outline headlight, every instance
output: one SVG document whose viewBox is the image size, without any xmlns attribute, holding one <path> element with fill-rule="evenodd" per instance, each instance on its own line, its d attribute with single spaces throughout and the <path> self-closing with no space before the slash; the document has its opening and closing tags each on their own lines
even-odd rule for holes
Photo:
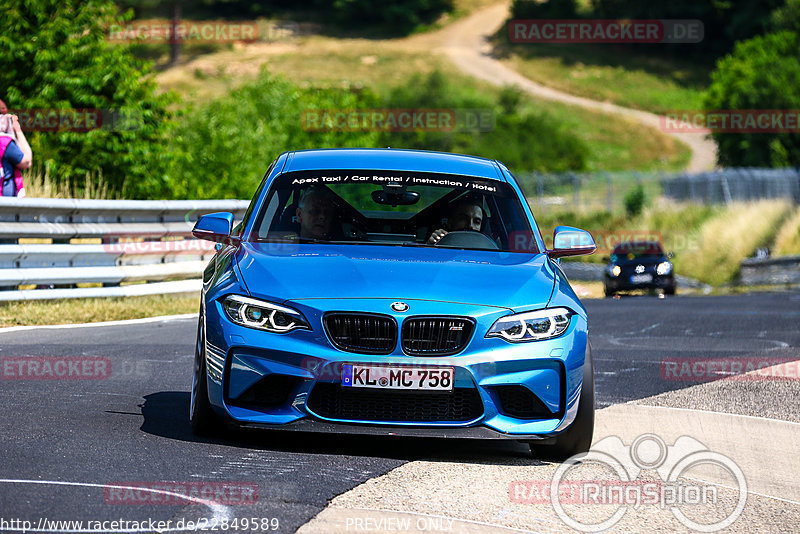
<svg viewBox="0 0 800 534">
<path fill-rule="evenodd" d="M 237 295 L 230 295 L 224 301 L 223 306 L 229 318 L 238 325 L 279 333 L 288 332 L 297 329 L 311 329 L 304 316 L 299 312 L 293 309 L 263 301 Z"/>
<path fill-rule="evenodd" d="M 486 335 L 486 337 L 499 337 L 512 342 L 543 340 L 556 337 L 564 333 L 569 325 L 573 312 L 567 308 L 559 307 L 511 315 L 498 319 Z"/>
<path fill-rule="evenodd" d="M 620 275 L 621 271 L 621 267 L 618 265 L 613 265 L 615 266 L 609 268 L 609 273 L 614 277 L 616 277 Z"/>
<path fill-rule="evenodd" d="M 659 264 L 658 265 L 656 271 L 658 275 L 664 275 L 669 274 L 672 270 L 672 265 L 670 262 L 666 261 Z"/>
</svg>

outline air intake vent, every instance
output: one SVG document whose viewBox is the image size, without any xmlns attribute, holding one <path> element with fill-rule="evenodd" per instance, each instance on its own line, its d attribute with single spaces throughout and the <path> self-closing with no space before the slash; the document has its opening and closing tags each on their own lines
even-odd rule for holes
<svg viewBox="0 0 800 534">
<path fill-rule="evenodd" d="M 474 328 L 474 323 L 471 319 L 458 317 L 413 317 L 404 320 L 402 330 L 402 346 L 405 353 L 416 356 L 442 356 L 455 354 L 463 350 L 471 338 Z"/>
<path fill-rule="evenodd" d="M 331 383 L 318 383 L 311 392 L 307 405 L 309 410 L 315 414 L 325 418 L 363 422 L 412 422 L 425 423 L 448 422 L 468 422 L 476 419 L 483 414 L 483 405 L 478 392 L 475 387 L 463 388 L 454 388 L 452 392 L 406 391 L 350 388 Z"/>
<path fill-rule="evenodd" d="M 505 386 L 497 386 L 493 388 L 497 395 L 500 405 L 500 411 L 505 415 L 521 419 L 545 419 L 560 418 L 562 415 L 551 412 L 545 404 L 530 390 L 526 387 L 521 385 L 509 385 Z"/>
<path fill-rule="evenodd" d="M 326 314 L 323 321 L 327 333 L 333 343 L 337 348 L 350 352 L 369 354 L 389 354 L 394 350 L 397 340 L 397 326 L 395 320 L 389 316 L 374 314 L 342 313 L 337 312 Z"/>
<path fill-rule="evenodd" d="M 238 406 L 266 409 L 275 409 L 286 405 L 290 401 L 289 397 L 299 381 L 296 377 L 286 375 L 274 374 L 270 374 L 260 380 L 251 386 L 237 398 L 227 400 L 230 404 Z"/>
</svg>

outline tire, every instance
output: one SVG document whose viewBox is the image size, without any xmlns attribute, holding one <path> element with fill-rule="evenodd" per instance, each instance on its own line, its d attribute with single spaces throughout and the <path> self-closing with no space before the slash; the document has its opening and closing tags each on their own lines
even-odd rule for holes
<svg viewBox="0 0 800 534">
<path fill-rule="evenodd" d="M 208 398 L 207 375 L 205 364 L 205 344 L 202 312 L 198 324 L 191 397 L 189 418 L 193 434 L 197 436 L 205 437 L 219 435 L 227 426 L 224 420 L 215 413 Z"/>
<path fill-rule="evenodd" d="M 676 291 L 676 287 L 674 286 L 669 287 L 664 289 L 664 294 L 667 295 L 675 295 Z"/>
<path fill-rule="evenodd" d="M 612 297 L 615 295 L 615 291 L 611 290 L 608 286 L 604 285 L 604 293 L 605 297 Z"/>
<path fill-rule="evenodd" d="M 534 456 L 547 459 L 562 461 L 574 455 L 588 452 L 592 442 L 594 425 L 595 397 L 591 346 L 587 342 L 587 348 L 584 369 L 583 383 L 579 401 L 578 412 L 575 419 L 568 429 L 555 437 L 555 443 L 540 446 L 536 441 L 529 442 L 531 450 Z"/>
</svg>

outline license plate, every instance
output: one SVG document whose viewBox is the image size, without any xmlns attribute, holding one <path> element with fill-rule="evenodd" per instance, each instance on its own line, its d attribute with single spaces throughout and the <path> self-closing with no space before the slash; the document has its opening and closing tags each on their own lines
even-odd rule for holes
<svg viewBox="0 0 800 534">
<path fill-rule="evenodd" d="M 454 374 L 454 367 L 431 367 L 377 366 L 354 364 L 344 364 L 342 370 L 342 377 L 341 386 L 346 387 L 394 389 L 407 390 L 424 390 L 449 391 L 453 390 Z"/>
<path fill-rule="evenodd" d="M 630 279 L 632 283 L 647 283 L 652 282 L 653 279 L 651 274 L 647 273 L 643 274 L 632 275 Z"/>
</svg>

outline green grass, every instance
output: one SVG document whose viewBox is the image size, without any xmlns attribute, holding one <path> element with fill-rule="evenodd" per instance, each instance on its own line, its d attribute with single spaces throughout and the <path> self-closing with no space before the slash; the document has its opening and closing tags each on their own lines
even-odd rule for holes
<svg viewBox="0 0 800 534">
<path fill-rule="evenodd" d="M 601 101 L 606 101 L 627 107 L 658 113 L 670 110 L 689 110 L 702 109 L 702 95 L 708 83 L 708 74 L 713 66 L 683 62 L 658 54 L 651 54 L 618 46 L 574 44 L 507 44 L 505 37 L 497 37 L 495 41 L 497 53 L 501 55 L 505 63 L 533 81 L 573 94 Z"/>
<path fill-rule="evenodd" d="M 193 295 L 160 295 L 122 298 L 103 298 L 69 299 L 46 301 L 29 301 L 0 303 L 0 327 L 29 325 L 70 324 L 129 319 L 191 313 L 196 313 L 199 308 L 199 294 Z"/>
<path fill-rule="evenodd" d="M 663 133 L 622 117 L 575 107 L 560 103 L 528 98 L 529 106 L 539 109 L 545 109 L 560 122 L 564 124 L 591 148 L 591 156 L 588 163 L 588 171 L 611 171 L 634 170 L 645 172 L 659 170 L 667 171 L 684 169 L 691 158 L 691 152 L 686 146 Z M 600 188 L 605 188 L 605 184 L 600 183 Z"/>
<path fill-rule="evenodd" d="M 757 202 L 744 204 L 733 204 L 707 220 L 699 230 L 696 249 L 675 258 L 676 272 L 695 278 L 712 285 L 718 285 L 732 282 L 738 272 L 741 261 L 754 254 L 756 248 L 771 244 L 790 209 L 789 204 L 784 201 L 765 200 Z"/>
<path fill-rule="evenodd" d="M 598 245 L 598 252 L 591 256 L 579 258 L 574 261 L 604 262 L 614 244 L 627 239 L 641 239 L 652 236 L 661 242 L 665 251 L 674 253 L 675 272 L 717 287 L 735 281 L 742 260 L 753 255 L 756 248 L 773 244 L 773 255 L 800 253 L 800 210 L 791 211 L 790 205 L 783 201 L 765 201 L 716 206 L 674 203 L 658 197 L 639 216 L 627 217 L 622 212 L 610 213 L 603 211 L 576 212 L 551 209 L 537 210 L 534 203 L 534 214 L 546 240 L 551 239 L 553 229 L 559 225 L 568 225 L 586 229 L 592 233 Z"/>
<path fill-rule="evenodd" d="M 427 75 L 435 70 L 443 72 L 453 83 L 474 87 L 481 92 L 497 95 L 499 88 L 464 75 L 442 56 L 430 53 L 431 35 L 420 35 L 405 39 L 339 39 L 316 35 L 268 45 L 261 43 L 235 50 L 209 54 L 192 62 L 158 73 L 157 81 L 163 90 L 172 90 L 180 94 L 183 103 L 205 102 L 229 93 L 232 89 L 253 80 L 261 67 L 280 75 L 301 86 L 326 87 L 369 88 L 379 93 L 385 93 L 409 80 L 415 74 Z M 523 96 L 524 105 L 533 110 L 545 110 L 590 147 L 587 170 L 676 170 L 684 168 L 692 156 L 688 148 L 669 136 L 621 117 Z"/>
<path fill-rule="evenodd" d="M 772 248 L 772 253 L 774 256 L 793 255 L 800 255 L 800 208 L 797 208 L 792 215 L 788 217 L 783 225 L 779 230 L 776 236 L 774 244 Z"/>
</svg>

